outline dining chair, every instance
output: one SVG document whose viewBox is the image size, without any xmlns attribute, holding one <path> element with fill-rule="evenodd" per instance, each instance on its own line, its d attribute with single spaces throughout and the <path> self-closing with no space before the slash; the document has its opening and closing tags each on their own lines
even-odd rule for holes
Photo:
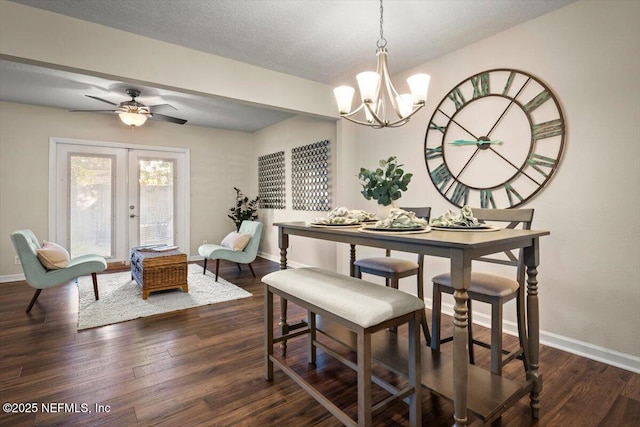
<svg viewBox="0 0 640 427">
<path fill-rule="evenodd" d="M 354 266 L 354 273 L 356 278 L 362 278 L 362 273 L 369 274 L 385 278 L 385 285 L 398 290 L 399 279 L 416 275 L 417 277 L 417 297 L 424 301 L 423 276 L 424 255 L 418 255 L 417 262 L 391 257 L 391 250 L 386 250 L 384 257 L 375 257 L 363 258 L 355 261 Z M 431 209 L 430 207 L 401 207 L 400 209 L 407 211 L 414 212 L 417 217 L 429 221 Z M 431 344 L 431 337 L 426 318 L 426 311 L 421 317 L 421 322 L 423 333 L 428 346 Z"/>
<path fill-rule="evenodd" d="M 505 265 L 515 267 L 515 278 L 491 273 L 472 271 L 467 303 L 468 315 L 468 343 L 469 359 L 471 364 L 475 364 L 474 344 L 491 350 L 491 372 L 497 375 L 501 375 L 503 366 L 515 358 L 521 358 L 526 371 L 527 366 L 526 347 L 526 322 L 524 306 L 525 302 L 525 269 L 522 250 L 516 255 L 510 249 L 498 257 L 482 257 L 476 261 Z M 512 229 L 517 228 L 529 230 L 533 219 L 534 209 L 490 209 L 472 208 L 473 216 L 482 222 L 505 224 L 504 228 Z M 449 272 L 433 277 L 432 324 L 433 337 L 431 343 L 432 349 L 439 350 L 440 344 L 452 341 L 453 337 L 441 338 L 441 293 L 453 294 L 454 290 L 451 285 L 451 276 Z M 491 305 L 491 344 L 474 339 L 472 324 L 472 300 L 483 302 Z M 519 347 L 510 351 L 504 350 L 502 340 L 503 304 L 516 298 L 517 323 L 519 342 Z"/>
</svg>

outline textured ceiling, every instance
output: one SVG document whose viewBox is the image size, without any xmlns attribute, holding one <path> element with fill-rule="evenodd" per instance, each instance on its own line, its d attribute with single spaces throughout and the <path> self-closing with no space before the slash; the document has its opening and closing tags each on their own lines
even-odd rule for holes
<svg viewBox="0 0 640 427">
<path fill-rule="evenodd" d="M 17 3 L 40 8 L 133 33 L 206 52 L 311 80 L 334 85 L 352 82 L 353 73 L 374 67 L 376 42 L 379 37 L 379 1 L 333 0 L 20 0 L 11 0 Z M 384 35 L 388 42 L 391 74 L 399 73 L 464 46 L 566 5 L 575 0 L 387 0 L 384 4 Z M 87 93 L 117 102 L 125 100 L 126 82 L 109 81 L 57 71 L 50 73 L 23 65 L 1 62 L 0 67 L 0 99 L 37 104 L 39 99 L 49 99 L 50 106 L 65 108 L 92 108 L 81 95 Z M 289 116 L 285 113 L 149 88 L 140 88 L 143 92 L 142 101 L 148 104 L 168 102 L 179 110 L 162 112 L 188 119 L 190 124 L 250 131 L 259 129 Z M 66 99 L 67 105 L 54 105 L 65 98 L 74 98 L 78 104 Z M 78 93 L 65 92 L 63 81 Z M 146 102 L 145 95 L 154 96 L 157 102 Z M 36 81 L 37 93 L 28 82 L 32 78 Z M 46 78 L 56 82 L 50 90 Z M 258 118 L 256 124 L 246 124 L 252 118 Z M 49 90 L 56 92 L 54 96 L 46 96 Z"/>
</svg>

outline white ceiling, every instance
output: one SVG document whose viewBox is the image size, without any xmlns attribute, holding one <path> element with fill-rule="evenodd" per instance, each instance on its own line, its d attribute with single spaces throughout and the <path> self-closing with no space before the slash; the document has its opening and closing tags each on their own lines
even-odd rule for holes
<svg viewBox="0 0 640 427">
<path fill-rule="evenodd" d="M 379 2 L 372 0 L 42 0 L 10 0 L 16 3 L 32 6 L 156 39 L 331 85 L 355 84 L 355 72 L 375 68 L 375 49 L 379 34 Z M 102 109 L 108 105 L 84 96 L 93 95 L 117 103 L 128 99 L 124 90 L 131 86 L 142 91 L 139 101 L 149 105 L 168 103 L 177 109 L 162 106 L 158 113 L 188 119 L 188 124 L 252 132 L 290 117 L 289 113 L 154 88 L 0 60 L 0 100 L 68 109 Z M 384 4 L 384 35 L 388 42 L 390 72 L 399 73 L 531 19 L 567 5 L 576 0 L 387 0 Z"/>
</svg>

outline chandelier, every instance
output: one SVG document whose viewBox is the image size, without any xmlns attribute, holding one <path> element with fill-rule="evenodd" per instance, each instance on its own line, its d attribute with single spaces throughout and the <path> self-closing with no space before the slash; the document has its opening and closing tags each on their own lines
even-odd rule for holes
<svg viewBox="0 0 640 427">
<path fill-rule="evenodd" d="M 390 79 L 387 62 L 387 42 L 383 34 L 383 1 L 380 0 L 380 37 L 377 42 L 377 72 L 367 71 L 361 73 L 356 76 L 362 102 L 359 107 L 351 111 L 353 96 L 355 91 L 353 87 L 347 86 L 341 86 L 334 89 L 334 93 L 338 106 L 340 116 L 348 120 L 358 124 L 372 127 L 376 129 L 387 127 L 398 127 L 407 123 L 411 117 L 425 105 L 430 78 L 428 74 L 416 74 L 406 79 L 412 94 L 399 94 Z M 393 111 L 390 118 L 387 118 L 387 103 L 391 104 Z M 365 115 L 360 114 L 360 120 L 355 117 L 362 109 Z"/>
</svg>

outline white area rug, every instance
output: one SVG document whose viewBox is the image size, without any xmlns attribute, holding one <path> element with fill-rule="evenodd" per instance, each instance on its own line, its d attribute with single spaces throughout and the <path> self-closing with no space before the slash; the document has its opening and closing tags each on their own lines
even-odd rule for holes
<svg viewBox="0 0 640 427">
<path fill-rule="evenodd" d="M 152 292 L 146 300 L 142 299 L 142 287 L 132 280 L 130 272 L 115 273 L 98 275 L 99 300 L 95 301 L 91 276 L 85 276 L 78 279 L 79 300 L 78 317 L 78 330 L 98 327 L 163 313 L 176 311 L 198 306 L 206 305 L 248 297 L 253 295 L 219 277 L 218 282 L 214 281 L 214 275 L 208 271 L 206 276 L 202 274 L 202 267 L 194 264 L 188 264 L 188 284 L 189 292 L 185 293 L 180 289 Z"/>
</svg>

